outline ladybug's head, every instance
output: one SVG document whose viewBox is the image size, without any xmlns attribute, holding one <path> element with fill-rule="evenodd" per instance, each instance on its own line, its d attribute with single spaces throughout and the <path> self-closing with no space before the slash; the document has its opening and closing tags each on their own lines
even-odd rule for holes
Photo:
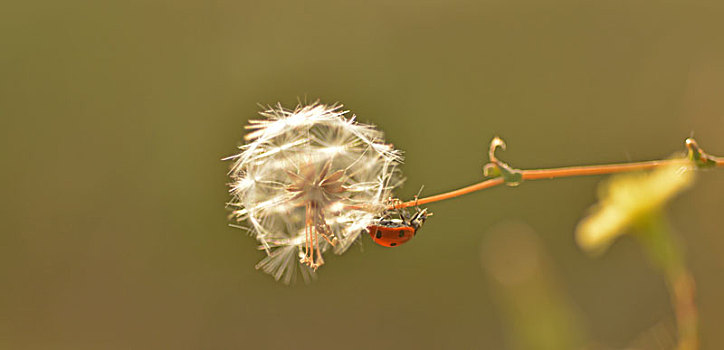
<svg viewBox="0 0 724 350">
<path fill-rule="evenodd" d="M 410 218 L 409 222 L 412 227 L 417 231 L 424 223 L 427 218 L 428 217 L 432 215 L 432 213 L 428 213 L 428 212 L 426 208 L 425 209 L 419 210 Z"/>
</svg>

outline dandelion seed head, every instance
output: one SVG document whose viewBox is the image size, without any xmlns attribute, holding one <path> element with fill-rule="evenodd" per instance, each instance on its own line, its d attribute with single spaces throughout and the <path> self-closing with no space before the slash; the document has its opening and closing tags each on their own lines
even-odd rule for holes
<svg viewBox="0 0 724 350">
<path fill-rule="evenodd" d="M 322 263 L 321 254 L 330 250 L 341 255 L 357 240 L 360 234 L 387 206 L 392 190 L 403 181 L 397 168 L 402 159 L 401 153 L 383 141 L 383 133 L 372 126 L 356 122 L 354 117 L 346 118 L 341 106 L 315 103 L 310 105 L 301 105 L 292 110 L 285 109 L 278 105 L 259 113 L 265 118 L 250 121 L 246 128 L 250 130 L 239 154 L 228 158 L 234 161 L 230 173 L 230 185 L 232 216 L 238 222 L 245 223 L 268 255 L 256 267 L 285 283 L 290 283 L 299 270 L 306 281 L 314 277 L 314 269 Z M 322 236 L 315 242 L 310 242 L 310 230 L 314 231 L 312 237 Z M 319 254 L 318 258 L 306 251 L 310 248 Z"/>
</svg>

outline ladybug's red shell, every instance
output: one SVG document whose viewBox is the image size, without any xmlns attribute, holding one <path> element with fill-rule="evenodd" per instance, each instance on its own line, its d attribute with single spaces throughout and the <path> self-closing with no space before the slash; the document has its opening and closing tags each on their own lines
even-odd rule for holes
<svg viewBox="0 0 724 350">
<path fill-rule="evenodd" d="M 414 237 L 416 231 L 413 227 L 407 226 L 392 227 L 379 225 L 370 225 L 367 229 L 371 237 L 377 244 L 388 247 L 394 247 L 405 243 Z"/>
</svg>

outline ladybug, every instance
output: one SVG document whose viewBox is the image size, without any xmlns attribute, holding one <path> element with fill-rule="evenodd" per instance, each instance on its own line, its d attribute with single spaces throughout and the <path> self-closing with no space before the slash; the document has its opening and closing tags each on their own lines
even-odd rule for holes
<svg viewBox="0 0 724 350">
<path fill-rule="evenodd" d="M 402 244 L 412 239 L 425 221 L 433 213 L 428 213 L 426 208 L 421 210 L 418 208 L 417 212 L 409 219 L 402 211 L 396 210 L 399 219 L 390 219 L 390 215 L 392 211 L 389 211 L 374 223 L 366 228 L 375 243 L 387 247 L 394 247 Z"/>
</svg>

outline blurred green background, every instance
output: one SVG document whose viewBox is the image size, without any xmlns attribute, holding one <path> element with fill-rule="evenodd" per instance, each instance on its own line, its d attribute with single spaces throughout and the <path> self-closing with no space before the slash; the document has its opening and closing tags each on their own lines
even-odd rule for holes
<svg viewBox="0 0 724 350">
<path fill-rule="evenodd" d="M 397 195 L 410 199 L 423 184 L 426 196 L 480 181 L 487 144 L 494 135 L 502 136 L 510 147 L 499 155 L 516 167 L 529 168 L 663 158 L 683 148 L 683 140 L 693 133 L 705 151 L 724 155 L 724 5 L 719 1 L 189 1 L 14 1 L 0 5 L 0 144 L 2 188 L 0 250 L 0 349 L 223 349 L 578 348 L 670 348 L 675 340 L 673 315 L 664 283 L 631 239 L 622 239 L 601 259 L 589 259 L 574 245 L 573 229 L 594 202 L 598 177 L 531 182 L 514 189 L 501 187 L 429 206 L 435 214 L 414 241 L 396 249 L 381 248 L 363 236 L 361 247 L 327 259 L 315 284 L 286 287 L 253 267 L 263 254 L 244 231 L 227 226 L 227 171 L 230 164 L 219 159 L 237 152 L 247 119 L 256 118 L 257 103 L 293 106 L 300 100 L 344 103 L 361 121 L 377 124 L 395 146 L 406 151 L 406 184 Z M 724 348 L 724 235 L 719 221 L 724 203 L 724 171 L 703 172 L 695 186 L 670 206 L 670 218 L 686 244 L 689 263 L 698 284 L 703 349 Z"/>
</svg>

